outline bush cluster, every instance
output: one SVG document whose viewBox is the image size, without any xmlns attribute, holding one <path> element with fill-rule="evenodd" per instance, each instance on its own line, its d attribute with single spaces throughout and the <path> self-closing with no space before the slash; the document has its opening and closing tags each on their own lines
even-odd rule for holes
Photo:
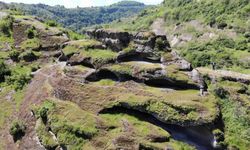
<svg viewBox="0 0 250 150">
<path fill-rule="evenodd" d="M 7 77 L 6 80 L 7 84 L 12 85 L 13 85 L 13 86 L 16 91 L 21 90 L 22 90 L 25 85 L 31 80 L 31 75 L 21 74 L 14 74 L 12 75 Z"/>
<path fill-rule="evenodd" d="M 3 82 L 5 78 L 6 75 L 10 75 L 10 73 L 11 73 L 9 68 L 8 67 L 4 62 L 0 60 L 0 82 Z"/>
<path fill-rule="evenodd" d="M 19 59 L 20 52 L 16 50 L 12 50 L 9 54 L 9 57 L 14 61 L 18 61 Z"/>
<path fill-rule="evenodd" d="M 34 26 L 32 26 L 32 27 L 27 29 L 25 32 L 26 36 L 30 39 L 32 39 L 36 37 L 38 33 L 37 32 Z"/>
<path fill-rule="evenodd" d="M 24 136 L 26 128 L 26 127 L 23 122 L 19 121 L 14 121 L 11 126 L 9 133 L 10 131 L 10 133 L 13 137 L 14 141 L 18 140 L 19 139 L 23 136 Z"/>
<path fill-rule="evenodd" d="M 0 20 L 0 35 L 3 34 L 5 36 L 10 37 L 11 35 L 12 27 L 14 18 L 13 20 L 13 17 L 8 16 Z"/>
</svg>

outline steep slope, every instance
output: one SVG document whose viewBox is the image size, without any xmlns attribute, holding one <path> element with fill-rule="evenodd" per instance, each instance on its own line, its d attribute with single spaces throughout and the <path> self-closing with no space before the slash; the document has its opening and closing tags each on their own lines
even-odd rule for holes
<svg viewBox="0 0 250 150">
<path fill-rule="evenodd" d="M 148 7 L 142 3 L 137 2 L 133 1 L 123 1 L 112 5 L 104 7 L 100 7 L 82 8 L 79 7 L 77 8 L 68 9 L 62 6 L 54 6 L 54 7 L 42 4 L 33 5 L 21 4 L 12 4 L 9 6 L 23 11 L 28 15 L 33 15 L 46 19 L 51 19 L 56 21 L 68 28 L 72 29 L 76 31 L 80 31 L 82 28 L 87 26 L 105 23 L 108 23 L 121 18 L 135 15 L 144 9 Z"/>
</svg>

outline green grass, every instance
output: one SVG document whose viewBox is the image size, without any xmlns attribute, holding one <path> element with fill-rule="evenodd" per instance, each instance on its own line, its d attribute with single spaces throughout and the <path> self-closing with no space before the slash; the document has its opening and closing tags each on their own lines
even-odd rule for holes
<svg viewBox="0 0 250 150">
<path fill-rule="evenodd" d="M 102 79 L 104 80 L 101 80 L 97 82 L 94 82 L 98 85 L 103 86 L 114 86 L 116 82 L 112 80 L 106 79 Z"/>
<path fill-rule="evenodd" d="M 84 39 L 87 37 L 85 35 L 77 33 L 71 30 L 66 30 L 70 39 L 73 40 L 77 40 Z"/>
<path fill-rule="evenodd" d="M 177 65 L 173 64 L 166 67 L 166 76 L 174 80 L 183 82 L 191 84 L 195 84 L 194 83 L 185 72 L 181 71 L 179 71 L 179 67 Z"/>
<path fill-rule="evenodd" d="M 58 143 L 54 140 L 52 135 L 48 132 L 46 131 L 46 127 L 43 123 L 41 119 L 38 119 L 36 125 L 36 132 L 38 136 L 38 137 L 41 141 L 42 142 L 44 147 L 49 148 L 54 148 L 58 146 Z"/>
<path fill-rule="evenodd" d="M 108 67 L 106 68 L 108 69 L 115 72 L 123 74 L 127 74 L 133 76 L 134 73 L 138 73 L 146 71 L 152 71 L 161 69 L 161 66 L 159 64 L 143 63 L 137 62 L 131 61 L 133 62 L 126 62 L 118 64 L 115 64 Z"/>
<path fill-rule="evenodd" d="M 19 19 L 26 19 L 33 18 L 33 16 L 25 15 L 13 15 L 14 18 Z"/>
<path fill-rule="evenodd" d="M 81 40 L 71 41 L 63 50 L 63 51 L 66 56 L 71 55 L 75 53 L 90 49 L 91 48 L 92 48 L 97 45 L 101 45 L 101 43 L 95 40 L 89 39 L 83 39 Z"/>
<path fill-rule="evenodd" d="M 62 50 L 65 55 L 67 56 L 72 55 L 78 52 L 79 52 L 81 51 L 77 48 L 73 46 L 69 46 L 71 45 L 67 46 Z"/>
<path fill-rule="evenodd" d="M 200 119 L 207 123 L 212 122 L 216 118 L 218 114 L 217 105 L 217 100 L 212 95 L 204 97 L 198 96 L 198 91 L 194 90 L 190 90 L 180 91 L 165 93 L 162 91 L 156 90 L 150 91 L 155 97 L 144 96 L 140 95 L 135 95 L 131 93 L 126 93 L 126 95 L 120 95 L 115 102 L 108 105 L 105 107 L 121 106 L 131 108 L 137 110 L 144 111 L 150 114 L 153 114 L 163 121 L 170 123 L 184 124 L 187 123 L 195 123 L 199 124 Z M 199 112 L 207 112 L 204 114 Z"/>
<path fill-rule="evenodd" d="M 102 43 L 96 40 L 92 39 L 83 39 L 81 40 L 71 41 L 69 45 L 74 46 L 77 48 L 88 49 L 92 47 L 97 45 L 101 45 Z"/>
<path fill-rule="evenodd" d="M 0 94 L 0 115 L 1 113 L 0 118 L 0 127 L 1 127 L 0 129 L 3 129 L 6 118 L 7 118 L 12 114 L 13 110 L 12 102 L 11 101 L 7 101 L 6 98 L 6 96 L 10 93 L 12 89 L 9 87 L 5 87 L 1 93 Z"/>
<path fill-rule="evenodd" d="M 81 51 L 80 55 L 84 57 L 90 57 L 94 63 L 95 64 L 101 64 L 106 63 L 110 61 L 112 61 L 116 59 L 118 54 L 117 53 L 110 50 L 94 49 L 88 49 L 90 50 Z"/>
<path fill-rule="evenodd" d="M 182 142 L 172 140 L 171 143 L 172 148 L 178 150 L 195 150 L 195 147 L 189 145 Z"/>
<path fill-rule="evenodd" d="M 152 134 L 162 136 L 167 138 L 165 139 L 169 139 L 170 138 L 170 134 L 166 131 L 159 127 L 153 125 L 145 121 L 143 121 L 137 118 L 136 117 L 121 113 L 117 113 L 119 114 L 100 114 L 100 117 L 110 124 L 119 128 L 122 128 L 122 121 L 125 120 L 129 122 L 133 128 L 134 131 L 136 131 L 137 136 L 143 138 L 141 139 L 136 139 L 139 140 L 139 141 L 148 136 Z M 119 129 L 116 129 L 116 131 L 119 131 Z"/>
<path fill-rule="evenodd" d="M 244 149 L 248 149 L 250 146 L 250 138 L 249 127 L 250 121 L 249 123 L 250 117 L 249 119 L 250 114 L 248 109 L 247 111 L 247 108 L 241 106 L 240 103 L 231 101 L 232 100 L 221 100 L 221 101 L 223 120 L 225 124 L 225 139 L 226 143 L 228 143 L 230 147 L 233 146 L 235 146 L 242 150 Z"/>
<path fill-rule="evenodd" d="M 3 51 L 0 51 L 0 59 L 5 59 L 9 58 L 9 52 L 5 51 L 7 52 Z"/>
<path fill-rule="evenodd" d="M 48 110 L 47 113 L 47 117 L 49 122 L 50 122 L 49 126 L 51 127 L 52 132 L 56 134 L 57 135 L 58 143 L 61 144 L 66 145 L 68 148 L 73 149 L 78 149 L 82 147 L 85 142 L 86 144 L 86 140 L 94 136 L 98 131 L 96 128 L 96 122 L 95 117 L 87 112 L 82 110 L 76 105 L 70 102 L 66 102 L 54 100 L 55 101 L 49 100 L 51 101 L 46 101 L 40 108 L 39 110 L 41 110 L 41 108 L 45 108 Z M 47 137 L 48 139 L 48 134 L 43 131 L 38 131 L 42 134 L 38 135 L 43 138 L 43 137 Z M 50 143 L 54 144 L 54 141 Z M 39 114 L 39 111 L 37 111 L 36 112 Z M 48 144 L 48 141 L 47 143 L 44 144 Z M 40 129 L 42 128 L 41 126 Z"/>
<path fill-rule="evenodd" d="M 29 39 L 25 41 L 22 42 L 20 46 L 22 50 L 31 50 L 38 49 L 41 45 L 40 40 L 37 38 L 32 38 L 34 39 Z"/>
</svg>

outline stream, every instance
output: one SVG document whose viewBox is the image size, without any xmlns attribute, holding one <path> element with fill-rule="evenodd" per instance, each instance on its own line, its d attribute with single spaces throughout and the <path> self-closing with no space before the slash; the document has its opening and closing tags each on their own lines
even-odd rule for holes
<svg viewBox="0 0 250 150">
<path fill-rule="evenodd" d="M 121 113 L 130 115 L 135 117 L 140 120 L 148 122 L 162 128 L 163 129 L 170 133 L 172 138 L 175 140 L 183 142 L 193 146 L 198 150 L 216 150 L 213 146 L 214 138 L 212 133 L 207 127 L 203 126 L 202 126 L 182 127 L 177 125 L 167 124 L 160 121 L 151 115 L 135 110 L 128 109 L 121 107 L 115 107 L 107 109 L 106 109 L 99 112 L 103 114 L 107 113 L 112 114 L 117 114 Z"/>
</svg>

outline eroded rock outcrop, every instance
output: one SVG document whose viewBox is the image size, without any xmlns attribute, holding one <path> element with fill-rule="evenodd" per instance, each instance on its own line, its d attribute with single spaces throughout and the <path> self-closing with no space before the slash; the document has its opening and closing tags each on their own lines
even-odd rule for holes
<svg viewBox="0 0 250 150">
<path fill-rule="evenodd" d="M 91 30 L 87 31 L 87 35 L 98 40 L 103 42 L 106 46 L 112 49 L 112 50 L 120 52 L 119 58 L 121 59 L 128 56 L 139 55 L 143 57 L 143 58 L 147 58 L 153 60 L 160 60 L 160 51 L 169 51 L 170 49 L 170 45 L 165 35 L 155 35 L 154 33 L 150 32 L 139 32 L 135 34 L 131 34 L 127 32 L 118 31 L 106 30 L 102 29 L 99 29 L 95 30 Z M 126 51 L 123 50 L 126 49 Z"/>
<path fill-rule="evenodd" d="M 26 49 L 28 48 L 32 50 L 47 50 L 45 51 L 57 50 L 59 49 L 61 45 L 69 40 L 68 36 L 62 31 L 55 27 L 47 27 L 44 23 L 40 21 L 35 18 L 30 17 L 26 17 L 26 18 L 15 19 L 14 23 L 13 24 L 13 37 L 15 42 L 15 46 L 20 49 Z"/>
</svg>

